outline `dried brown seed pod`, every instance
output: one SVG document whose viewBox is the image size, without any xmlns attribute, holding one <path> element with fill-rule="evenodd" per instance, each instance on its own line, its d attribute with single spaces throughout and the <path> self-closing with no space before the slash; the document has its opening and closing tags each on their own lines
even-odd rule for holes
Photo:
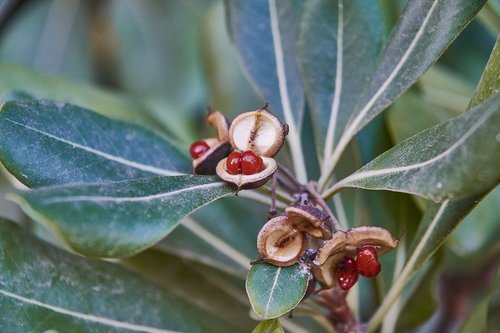
<svg viewBox="0 0 500 333">
<path fill-rule="evenodd" d="M 313 262 L 316 267 L 313 267 L 312 272 L 315 277 L 324 287 L 328 288 L 332 286 L 336 280 L 335 277 L 336 266 L 339 261 L 343 259 L 346 254 L 345 251 L 347 244 L 346 232 L 338 231 L 333 234 L 331 239 L 323 242 L 318 250 L 314 261 Z"/>
<path fill-rule="evenodd" d="M 395 248 L 398 244 L 398 240 L 393 237 L 390 232 L 385 229 L 379 227 L 369 226 L 363 226 L 359 227 L 353 228 L 346 232 L 347 246 L 346 250 L 354 253 L 357 249 L 367 245 L 375 247 L 377 250 L 378 254 L 383 254 Z"/>
<path fill-rule="evenodd" d="M 364 226 L 349 229 L 347 232 L 339 231 L 334 233 L 332 239 L 323 242 L 318 251 L 313 263 L 317 266 L 312 269 L 313 273 L 316 278 L 325 288 L 331 287 L 336 280 L 336 268 L 338 263 L 346 256 L 356 257 L 357 249 L 367 246 L 371 246 L 375 248 L 379 254 L 383 254 L 397 247 L 398 241 L 386 230 L 380 227 Z"/>
<path fill-rule="evenodd" d="M 229 129 L 229 139 L 234 150 L 243 152 L 251 151 L 262 158 L 264 167 L 262 171 L 249 175 L 239 174 L 235 175 L 228 172 L 226 166 L 227 159 L 220 161 L 216 168 L 216 172 L 219 177 L 235 186 L 237 190 L 244 189 L 249 189 L 259 187 L 265 184 L 277 170 L 277 162 L 272 158 L 282 148 L 287 131 L 287 126 L 279 121 L 277 117 L 273 115 L 263 108 L 261 109 L 241 114 L 233 120 Z"/>
<path fill-rule="evenodd" d="M 206 118 L 207 123 L 217 129 L 217 138 L 209 138 L 201 140 L 209 146 L 209 149 L 199 157 L 193 160 L 192 164 L 193 166 L 193 173 L 199 175 L 212 175 L 216 174 L 216 167 L 219 161 L 228 156 L 231 151 L 231 146 L 228 138 L 229 128 L 230 124 L 226 117 L 219 111 L 211 111 Z"/>
<path fill-rule="evenodd" d="M 288 218 L 292 223 L 296 229 L 307 233 L 314 237 L 325 240 L 332 239 L 332 222 L 329 216 L 321 209 L 311 205 L 299 205 L 297 206 L 290 206 L 285 209 Z"/>
<path fill-rule="evenodd" d="M 257 239 L 257 249 L 262 259 L 267 262 L 277 266 L 290 266 L 297 262 L 304 253 L 307 245 L 307 241 L 305 233 L 299 231 L 293 228 L 292 223 L 284 216 L 278 216 L 268 221 L 263 227 L 259 233 Z"/>
</svg>

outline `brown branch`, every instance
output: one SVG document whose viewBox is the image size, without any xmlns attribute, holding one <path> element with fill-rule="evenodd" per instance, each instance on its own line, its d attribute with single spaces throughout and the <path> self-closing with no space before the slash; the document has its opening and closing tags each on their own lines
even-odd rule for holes
<svg viewBox="0 0 500 333">
<path fill-rule="evenodd" d="M 361 333 L 362 329 L 349 307 L 346 300 L 347 292 L 339 288 L 337 284 L 333 288 L 321 291 L 316 294 L 321 298 L 317 302 L 329 310 L 327 317 L 337 333 Z"/>
<path fill-rule="evenodd" d="M 307 185 L 306 189 L 309 194 L 315 203 L 319 205 L 330 217 L 335 230 L 336 231 L 342 230 L 341 226 L 335 217 L 333 213 L 329 207 L 318 192 L 316 187 L 316 183 L 315 182 L 311 182 Z"/>
</svg>

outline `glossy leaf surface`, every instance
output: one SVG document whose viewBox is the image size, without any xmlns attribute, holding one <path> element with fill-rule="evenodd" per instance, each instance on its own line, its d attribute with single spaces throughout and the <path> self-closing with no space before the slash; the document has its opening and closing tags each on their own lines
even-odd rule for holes
<svg viewBox="0 0 500 333">
<path fill-rule="evenodd" d="M 346 124 L 364 85 L 368 82 L 378 56 L 383 36 L 382 23 L 376 2 L 363 0 L 345 1 L 315 0 L 306 3 L 300 26 L 300 33 L 297 44 L 304 80 L 305 91 L 311 108 L 316 141 L 320 148 L 321 157 L 328 158 L 335 143 L 342 132 Z"/>
<path fill-rule="evenodd" d="M 0 112 L 0 160 L 8 170 L 22 182 L 30 187 L 35 187 L 58 184 L 113 181 L 157 175 L 169 176 L 192 172 L 190 162 L 174 145 L 161 136 L 142 127 L 107 118 L 85 109 L 60 102 L 44 101 L 22 101 L 8 102 L 3 105 Z"/>
<path fill-rule="evenodd" d="M 462 198 L 485 190 L 500 181 L 500 138 L 497 133 L 500 125 L 500 94 L 496 94 L 486 102 L 459 116 L 429 129 L 410 138 L 380 156 L 350 176 L 339 182 L 338 187 L 345 186 L 373 189 L 382 189 L 416 194 L 435 201 L 442 201 L 448 198 Z"/>
<path fill-rule="evenodd" d="M 175 228 L 183 217 L 198 208 L 234 191 L 216 177 L 188 176 L 173 176 L 171 177 L 155 177 L 143 178 L 127 181 L 100 184 L 72 185 L 48 187 L 14 195 L 10 198 L 18 203 L 29 216 L 45 226 L 74 251 L 90 257 L 120 257 L 129 256 L 155 244 Z"/>
<path fill-rule="evenodd" d="M 390 104 L 397 96 L 403 92 L 421 76 L 455 38 L 458 34 L 470 21 L 486 1 L 482 0 L 426 0 L 422 1 L 409 1 L 397 25 L 394 29 L 380 57 L 374 76 L 359 102 L 356 114 L 351 119 L 348 128 L 357 131 L 365 125 L 377 114 Z"/>
<path fill-rule="evenodd" d="M 263 263 L 259 263 L 253 265 L 248 274 L 246 284 L 246 289 L 251 303 L 254 310 L 261 318 L 266 319 L 276 318 L 290 311 L 301 301 L 305 294 L 307 288 L 309 276 L 309 272 L 302 269 L 298 263 L 287 267 L 279 267 Z"/>
<path fill-rule="evenodd" d="M 280 118 L 297 124 L 301 124 L 304 102 L 303 89 L 295 53 L 295 42 L 298 20 L 301 8 L 301 2 L 296 0 L 283 2 L 273 0 L 239 1 L 226 1 L 230 34 L 242 60 L 245 68 L 256 87 L 269 102 L 273 110 Z"/>
<path fill-rule="evenodd" d="M 298 32 L 298 24 L 303 2 L 295 0 L 289 1 L 263 0 L 248 1 L 234 0 L 226 0 L 229 32 L 242 61 L 243 65 L 255 87 L 270 104 L 270 110 L 289 126 L 288 139 L 295 171 L 300 181 L 306 181 L 307 176 L 304 163 L 304 157 L 300 136 L 302 124 L 304 107 L 304 91 L 295 52 L 296 36 Z"/>
<path fill-rule="evenodd" d="M 340 156 L 354 135 L 365 126 L 377 115 L 393 102 L 396 98 L 413 84 L 441 54 L 460 32 L 472 19 L 486 1 L 482 0 L 448 0 L 444 1 L 436 0 L 424 0 L 422 1 L 409 1 L 378 60 L 377 65 L 371 80 L 360 97 L 336 148 L 326 166 L 325 171 L 320 180 L 320 188 L 324 188 Z"/>
<path fill-rule="evenodd" d="M 0 220 L 0 307 L 9 310 L 0 312 L 0 325 L 3 330 L 14 333 L 59 331 L 60 332 L 136 332 L 159 333 L 190 332 L 243 332 L 227 322 L 216 318 L 178 296 L 157 286 L 129 271 L 114 264 L 81 258 L 55 248 L 36 239 L 9 222 Z"/>
</svg>

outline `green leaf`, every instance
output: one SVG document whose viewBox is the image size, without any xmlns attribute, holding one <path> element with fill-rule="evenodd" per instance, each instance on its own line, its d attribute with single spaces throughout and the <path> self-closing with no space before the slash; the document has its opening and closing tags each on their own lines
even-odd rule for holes
<svg viewBox="0 0 500 333">
<path fill-rule="evenodd" d="M 489 302 L 491 298 L 491 295 L 487 295 L 482 298 L 478 305 L 477 303 L 467 318 L 465 318 L 464 322 L 459 332 L 460 333 L 482 333 L 495 332 L 493 331 L 488 331 L 487 326 L 487 315 Z"/>
<path fill-rule="evenodd" d="M 394 142 L 399 143 L 416 134 L 458 115 L 442 108 L 430 104 L 424 97 L 419 94 L 413 93 L 409 91 L 402 96 L 388 109 L 387 118 L 387 124 Z"/>
<path fill-rule="evenodd" d="M 479 104 L 488 99 L 493 95 L 497 93 L 500 89 L 500 34 L 499 34 L 495 45 L 490 56 L 483 73 L 479 83 L 475 90 L 474 95 L 470 102 L 469 106 L 474 106 Z"/>
<path fill-rule="evenodd" d="M 402 303 L 400 311 L 400 315 L 397 322 L 397 331 L 402 331 L 418 327 L 430 318 L 435 312 L 438 306 L 437 293 L 437 289 L 438 279 L 442 272 L 442 261 L 439 257 L 431 263 L 429 269 L 422 269 L 417 275 L 409 284 L 402 298 Z"/>
<path fill-rule="evenodd" d="M 253 333 L 285 333 L 278 320 L 279 319 L 274 319 L 270 320 L 266 320 L 259 323 L 252 332 Z"/>
<path fill-rule="evenodd" d="M 216 177 L 190 176 L 173 176 L 171 177 L 151 177 L 119 182 L 96 184 L 53 186 L 12 195 L 11 199 L 19 204 L 28 215 L 49 229 L 74 251 L 90 257 L 120 257 L 129 256 L 155 244 L 175 228 L 183 217 L 196 209 L 234 191 Z"/>
<path fill-rule="evenodd" d="M 318 151 L 323 159 L 328 159 L 332 152 L 333 148 L 345 126 L 362 89 L 372 73 L 381 46 L 383 35 L 383 28 L 377 3 L 373 1 L 354 0 L 344 1 L 317 0 L 306 3 L 300 26 L 300 33 L 297 44 L 303 74 L 305 90 L 309 103 L 315 131 L 316 140 L 319 147 Z"/>
<path fill-rule="evenodd" d="M 58 100 L 77 105 L 81 107 L 93 110 L 103 115 L 123 120 L 134 121 L 141 119 L 141 116 L 150 126 L 155 124 L 146 118 L 147 111 L 143 105 L 124 96 L 122 96 L 91 87 L 87 85 L 77 84 L 49 75 L 43 74 L 35 71 L 29 68 L 14 64 L 0 64 L 0 98 L 14 91 L 23 92 L 37 99 L 51 99 Z"/>
<path fill-rule="evenodd" d="M 423 217 L 416 235 L 410 248 L 408 260 L 381 304 L 368 323 L 367 333 L 374 332 L 382 320 L 393 304 L 399 297 L 406 285 L 415 274 L 443 244 L 446 238 L 463 219 L 477 204 L 480 200 L 484 197 L 485 193 L 472 197 L 453 201 L 447 200 L 441 203 L 436 203 L 430 202 Z"/>
<path fill-rule="evenodd" d="M 21 101 L 5 102 L 0 111 L 0 160 L 8 170 L 22 182 L 30 187 L 35 187 L 58 184 L 112 181 L 159 175 L 168 176 L 191 172 L 191 165 L 185 156 L 165 138 L 139 126 L 107 118 L 77 106 L 58 102 L 41 100 L 43 101 Z"/>
<path fill-rule="evenodd" d="M 250 305 L 245 294 L 244 280 L 235 278 L 211 267 L 188 260 L 183 257 L 178 257 L 153 250 L 147 250 L 133 257 L 120 260 L 122 264 L 150 280 L 154 283 L 189 301 L 213 316 L 224 319 L 246 332 L 250 331 L 255 325 L 255 321 L 248 314 Z"/>
<path fill-rule="evenodd" d="M 256 239 L 261 226 L 267 219 L 268 208 L 245 199 L 240 196 L 236 197 L 228 196 L 196 211 L 193 215 L 185 218 L 177 228 L 156 246 L 163 251 L 192 259 L 228 272 L 244 279 L 250 267 L 250 262 L 258 257 L 256 246 Z"/>
<path fill-rule="evenodd" d="M 486 250 L 493 247 L 500 237 L 500 223 L 498 223 L 498 210 L 500 206 L 500 187 L 498 187 L 488 194 L 468 216 L 460 223 L 455 231 L 451 234 L 447 244 L 450 249 L 460 256 L 467 256 L 475 254 L 479 254 Z"/>
<path fill-rule="evenodd" d="M 434 0 L 423 0 L 421 1 L 409 1 L 398 23 L 394 29 L 383 51 L 378 60 L 377 66 L 371 80 L 362 93 L 335 149 L 326 165 L 324 173 L 320 179 L 319 184 L 320 189 L 324 188 L 340 156 L 354 135 L 366 125 L 415 82 L 441 54 L 460 32 L 472 19 L 487 0 L 450 0 L 446 1 Z"/>
<path fill-rule="evenodd" d="M 416 194 L 435 201 L 442 201 L 448 198 L 463 198 L 482 191 L 498 183 L 500 179 L 500 170 L 498 166 L 500 162 L 500 138 L 497 131 L 500 126 L 500 92 L 489 100 L 469 111 L 455 118 L 431 128 L 412 137 L 391 149 L 332 187 L 324 196 L 327 197 L 341 187 L 356 187 L 380 190 L 388 190 Z"/>
<path fill-rule="evenodd" d="M 279 267 L 272 265 L 263 263 L 259 263 L 252 266 L 248 274 L 246 282 L 246 290 L 254 311 L 263 319 L 271 319 L 276 318 L 288 312 L 297 306 L 304 296 L 307 289 L 309 277 L 309 272 L 298 264 L 287 267 Z"/>
<path fill-rule="evenodd" d="M 295 53 L 295 44 L 298 27 L 298 21 L 304 1 L 297 0 L 289 1 L 263 0 L 248 1 L 234 0 L 226 0 L 228 18 L 229 32 L 252 82 L 256 88 L 270 104 L 272 111 L 289 126 L 289 133 L 287 139 L 290 144 L 295 170 L 300 181 L 306 181 L 307 177 L 301 145 L 300 134 L 302 123 L 304 104 L 304 92 Z"/>
<path fill-rule="evenodd" d="M 13 333 L 56 331 L 81 333 L 86 332 L 138 332 L 161 333 L 188 332 L 244 332 L 228 322 L 218 319 L 169 291 L 164 290 L 131 272 L 112 263 L 90 260 L 75 256 L 44 243 L 25 233 L 18 227 L 2 219 L 0 226 L 0 308 L 10 310 L 0 313 L 0 325 L 3 330 Z"/>
</svg>

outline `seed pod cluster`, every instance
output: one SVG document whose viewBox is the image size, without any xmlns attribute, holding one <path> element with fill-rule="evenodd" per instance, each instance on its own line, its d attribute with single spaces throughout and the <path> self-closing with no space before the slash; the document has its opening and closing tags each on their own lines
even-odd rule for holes
<svg viewBox="0 0 500 333">
<path fill-rule="evenodd" d="M 280 122 L 278 118 L 269 112 L 265 108 L 241 114 L 233 120 L 229 129 L 229 141 L 234 151 L 226 158 L 219 161 L 216 168 L 217 175 L 237 189 L 249 189 L 259 187 L 265 184 L 277 170 L 277 164 L 273 157 L 278 153 L 282 146 L 288 130 L 286 125 Z"/>
<path fill-rule="evenodd" d="M 193 159 L 193 173 L 199 175 L 212 175 L 216 174 L 216 167 L 218 162 L 222 159 L 228 156 L 231 151 L 231 146 L 229 142 L 229 122 L 221 112 L 217 111 L 211 111 L 206 118 L 207 123 L 217 129 L 217 137 L 203 139 L 192 144 L 190 148 L 190 153 Z"/>
<path fill-rule="evenodd" d="M 332 237 L 332 222 L 328 215 L 320 209 L 311 205 L 288 206 L 285 211 L 286 215 L 276 217 L 268 221 L 263 227 L 259 233 L 257 240 L 257 248 L 262 260 L 277 266 L 289 266 L 294 264 L 304 255 L 307 245 L 307 234 L 320 239 L 328 239 Z"/>
<path fill-rule="evenodd" d="M 338 231 L 334 233 L 331 239 L 326 241 L 319 247 L 315 258 L 313 262 L 315 266 L 312 271 L 316 279 L 321 283 L 324 288 L 330 288 L 337 282 L 341 288 L 347 290 L 357 281 L 358 274 L 368 277 L 375 277 L 380 271 L 380 264 L 377 257 L 393 249 L 397 246 L 398 242 L 388 231 L 382 228 L 369 226 L 362 226 L 345 231 Z"/>
</svg>

